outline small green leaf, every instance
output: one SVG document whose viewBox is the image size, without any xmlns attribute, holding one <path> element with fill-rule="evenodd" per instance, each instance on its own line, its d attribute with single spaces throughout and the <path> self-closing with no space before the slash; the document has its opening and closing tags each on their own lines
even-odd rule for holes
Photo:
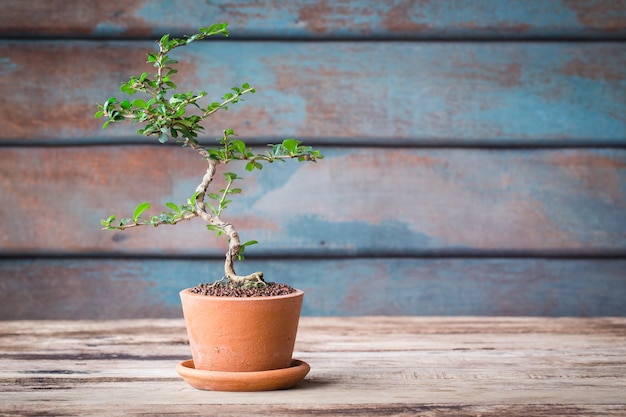
<svg viewBox="0 0 626 417">
<path fill-rule="evenodd" d="M 115 215 L 111 215 L 106 219 L 102 219 L 100 222 L 102 226 L 107 227 L 111 225 L 111 224 L 115 219 L 116 218 Z"/>
<path fill-rule="evenodd" d="M 147 210 L 151 207 L 149 203 L 148 202 L 144 202 L 137 205 L 137 206 L 134 211 L 133 216 L 133 221 L 136 222 L 139 217 Z"/>
<path fill-rule="evenodd" d="M 209 224 L 206 225 L 206 226 L 208 230 L 216 232 L 218 237 L 219 236 L 222 235 L 224 232 L 220 227 L 215 225 Z"/>
<path fill-rule="evenodd" d="M 291 153 L 295 153 L 300 142 L 295 139 L 286 139 L 282 142 L 282 146 L 286 149 Z"/>
<path fill-rule="evenodd" d="M 165 132 L 161 132 L 159 136 L 159 139 L 158 139 L 160 143 L 166 143 L 169 139 L 169 135 Z"/>
<path fill-rule="evenodd" d="M 147 105 L 145 101 L 141 99 L 136 99 L 132 102 L 132 106 L 142 108 L 147 108 Z"/>
<path fill-rule="evenodd" d="M 165 205 L 172 210 L 177 213 L 181 213 L 182 210 L 181 209 L 179 206 L 172 202 L 166 202 Z"/>
<path fill-rule="evenodd" d="M 235 148 L 240 154 L 245 155 L 246 151 L 246 145 L 244 141 L 240 140 L 236 140 L 232 141 L 232 143 Z"/>
<path fill-rule="evenodd" d="M 193 207 L 197 198 L 199 194 L 199 193 L 197 190 L 188 200 L 188 205 L 192 206 Z"/>
</svg>

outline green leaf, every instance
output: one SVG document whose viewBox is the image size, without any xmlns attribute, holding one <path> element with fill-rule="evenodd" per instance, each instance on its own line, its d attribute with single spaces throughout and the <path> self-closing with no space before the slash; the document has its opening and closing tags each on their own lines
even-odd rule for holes
<svg viewBox="0 0 626 417">
<path fill-rule="evenodd" d="M 216 232 L 217 236 L 219 236 L 223 234 L 225 232 L 219 227 L 211 224 L 207 224 L 206 226 L 209 231 L 213 231 Z"/>
<path fill-rule="evenodd" d="M 172 202 L 166 202 L 165 205 L 172 210 L 177 213 L 181 213 L 182 210 L 181 209 L 179 206 Z"/>
<path fill-rule="evenodd" d="M 159 139 L 158 139 L 160 143 L 166 143 L 169 139 L 169 137 L 167 133 L 165 132 L 163 132 L 159 134 Z"/>
<path fill-rule="evenodd" d="M 240 140 L 235 140 L 231 142 L 233 143 L 232 144 L 240 154 L 245 155 L 246 151 L 246 145 L 244 141 Z"/>
<path fill-rule="evenodd" d="M 144 202 L 137 205 L 137 206 L 134 211 L 133 216 L 133 221 L 136 222 L 139 217 L 147 210 L 151 207 L 149 203 L 148 202 Z"/>
<path fill-rule="evenodd" d="M 295 139 L 286 139 L 282 142 L 282 146 L 286 149 L 291 153 L 295 153 L 300 142 Z"/>
<path fill-rule="evenodd" d="M 225 36 L 228 36 L 228 32 L 226 28 L 227 28 L 228 23 L 224 22 L 225 23 L 220 23 L 212 25 L 208 29 L 204 28 L 203 33 L 207 34 L 208 35 L 212 35 L 221 33 Z"/>
<path fill-rule="evenodd" d="M 114 215 L 110 215 L 107 219 L 103 219 L 100 221 L 101 225 L 107 227 L 115 220 L 116 216 Z"/>
<path fill-rule="evenodd" d="M 197 191 L 188 199 L 188 203 L 190 206 L 194 206 L 195 202 L 196 201 L 199 194 L 199 191 Z"/>
<path fill-rule="evenodd" d="M 147 108 L 147 104 L 144 100 L 140 99 L 136 99 L 132 102 L 132 106 L 142 108 Z"/>
<path fill-rule="evenodd" d="M 104 112 L 107 113 L 110 111 L 110 107 L 113 106 L 118 103 L 117 99 L 115 97 L 111 97 L 104 103 L 102 107 Z"/>
</svg>

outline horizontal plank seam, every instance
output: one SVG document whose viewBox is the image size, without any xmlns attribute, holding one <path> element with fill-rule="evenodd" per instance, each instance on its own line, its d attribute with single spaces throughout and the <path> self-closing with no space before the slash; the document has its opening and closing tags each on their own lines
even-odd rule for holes
<svg viewBox="0 0 626 417">
<path fill-rule="evenodd" d="M 561 142 L 549 139 L 545 140 L 540 139 L 521 141 L 523 140 L 503 140 L 499 143 L 479 140 L 469 143 L 465 143 L 455 140 L 443 140 L 437 139 L 438 142 L 422 141 L 411 141 L 404 139 L 397 140 L 393 138 L 380 138 L 391 140 L 378 142 L 352 141 L 348 139 L 337 139 L 337 142 L 326 139 L 307 138 L 297 137 L 304 143 L 318 147 L 345 149 L 371 148 L 376 149 L 434 149 L 519 150 L 584 149 L 616 149 L 621 150 L 626 149 L 626 136 L 623 144 L 608 141 L 594 142 L 590 139 L 586 142 L 577 141 L 573 142 Z M 92 141 L 73 140 L 61 141 L 0 140 L 0 149 L 5 148 L 74 148 L 97 147 L 117 147 L 121 146 L 136 147 L 142 146 L 151 147 L 159 147 L 168 146 L 181 147 L 180 143 L 171 142 L 163 144 L 134 139 L 124 140 L 105 140 L 100 139 Z M 264 139 L 252 138 L 248 139 L 244 137 L 248 145 L 263 147 L 269 143 L 280 143 L 284 138 L 270 138 Z M 205 146 L 211 146 L 210 142 L 199 140 Z"/>
<path fill-rule="evenodd" d="M 557 34 L 547 35 L 543 33 L 534 34 L 530 33 L 517 36 L 513 36 L 509 34 L 478 35 L 466 34 L 425 34 L 405 33 L 372 35 L 348 34 L 344 35 L 336 34 L 310 36 L 287 33 L 283 36 L 252 35 L 248 36 L 229 36 L 228 40 L 220 39 L 203 40 L 199 42 L 225 42 L 229 41 L 250 42 L 283 42 L 287 43 L 296 42 L 378 42 L 382 43 L 391 42 L 449 42 L 453 43 L 474 42 L 572 42 L 626 42 L 626 31 L 622 33 L 605 33 L 597 32 L 583 33 L 579 35 L 565 34 Z M 17 40 L 45 42 L 49 41 L 80 42 L 90 41 L 97 42 L 109 41 L 122 42 L 156 41 L 159 36 L 127 36 L 123 37 L 109 36 L 91 36 L 87 37 L 71 35 L 66 36 L 50 35 L 43 33 L 26 33 L 22 34 L 0 35 L 0 41 Z M 164 30 L 164 33 L 168 33 L 175 37 L 180 37 L 191 34 Z"/>
<path fill-rule="evenodd" d="M 290 255 L 272 253 L 251 255 L 246 255 L 246 260 L 250 261 L 277 260 L 288 261 L 313 260 L 388 259 L 498 259 L 539 259 L 571 261 L 584 260 L 626 260 L 626 250 L 608 250 L 601 252 L 586 252 L 566 253 L 562 251 L 532 251 L 516 252 L 510 251 L 460 252 L 448 251 L 426 252 L 401 252 L 365 251 L 356 254 L 342 253 L 301 253 Z M 156 260 L 179 261 L 191 260 L 214 261 L 223 261 L 223 256 L 194 254 L 180 255 L 171 255 L 140 253 L 83 253 L 79 254 L 70 252 L 65 253 L 61 252 L 57 253 L 41 252 L 43 253 L 0 253 L 0 261 L 13 260 L 53 260 L 57 259 L 86 260 L 98 259 L 133 260 Z"/>
</svg>

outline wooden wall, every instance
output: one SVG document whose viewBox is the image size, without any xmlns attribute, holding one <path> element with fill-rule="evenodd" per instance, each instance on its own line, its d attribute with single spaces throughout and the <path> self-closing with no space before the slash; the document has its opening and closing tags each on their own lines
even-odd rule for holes
<svg viewBox="0 0 626 417">
<path fill-rule="evenodd" d="M 199 220 L 177 226 L 112 233 L 100 231 L 99 220 L 112 213 L 129 214 L 137 202 L 183 201 L 193 192 L 204 168 L 193 152 L 134 136 L 131 129 L 118 126 L 103 131 L 94 116 L 95 104 L 117 94 L 120 81 L 149 69 L 144 59 L 162 33 L 186 34 L 216 22 L 229 21 L 232 34 L 227 40 L 201 42 L 178 54 L 186 87 L 205 89 L 217 98 L 232 86 L 248 81 L 259 90 L 243 104 L 217 117 L 208 130 L 206 144 L 224 128 L 233 127 L 244 139 L 258 145 L 292 136 L 320 147 L 328 158 L 315 165 L 292 163 L 269 167 L 249 180 L 227 214 L 244 239 L 258 239 L 239 272 L 264 271 L 268 279 L 287 282 L 306 291 L 304 315 L 525 315 L 570 316 L 626 315 L 626 0 L 332 1 L 298 0 L 161 1 L 3 0 L 0 7 L 0 319 L 180 317 L 178 290 L 220 277 L 225 241 L 216 241 Z"/>
</svg>

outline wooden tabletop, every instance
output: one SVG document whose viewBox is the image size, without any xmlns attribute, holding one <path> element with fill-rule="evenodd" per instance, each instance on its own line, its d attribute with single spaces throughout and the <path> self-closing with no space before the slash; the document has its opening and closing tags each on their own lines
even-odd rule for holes
<svg viewBox="0 0 626 417">
<path fill-rule="evenodd" d="M 176 373 L 175 364 L 190 357 L 183 320 L 75 321 L 0 321 L 0 416 L 64 415 L 75 416 L 99 415 L 114 416 L 151 415 L 288 416 L 292 415 L 453 416 L 580 416 L 585 415 L 626 416 L 626 318 L 567 318 L 387 317 L 321 318 L 303 317 L 301 323 L 294 357 L 311 364 L 311 372 L 296 388 L 284 391 L 248 393 L 232 393 L 201 391 L 191 388 Z"/>
</svg>

